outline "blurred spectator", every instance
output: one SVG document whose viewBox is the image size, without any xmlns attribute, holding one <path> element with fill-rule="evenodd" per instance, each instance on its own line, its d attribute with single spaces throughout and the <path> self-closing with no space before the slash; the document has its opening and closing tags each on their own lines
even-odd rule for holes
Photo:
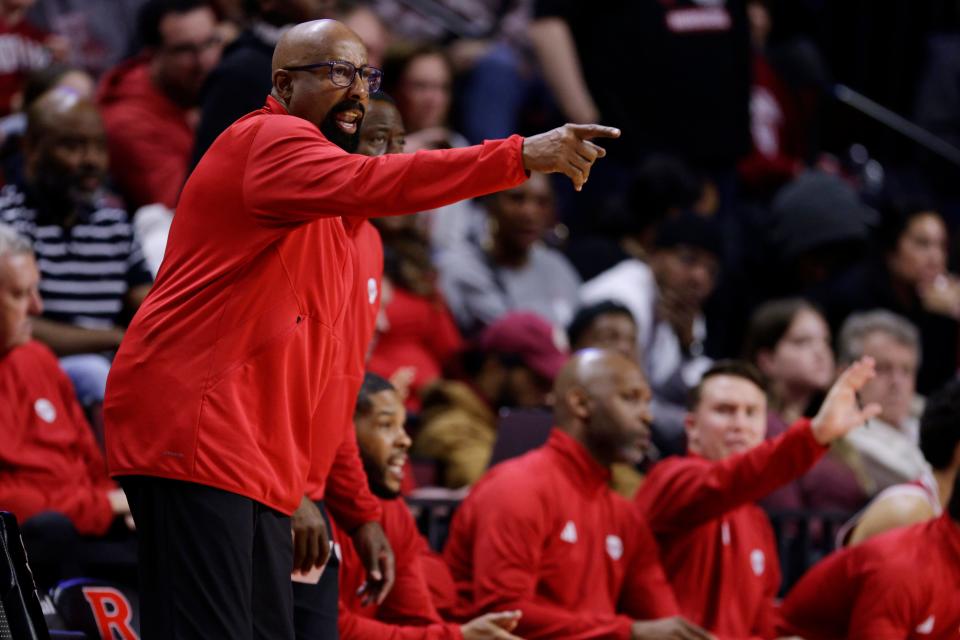
<svg viewBox="0 0 960 640">
<path fill-rule="evenodd" d="M 894 528 L 910 525 L 940 516 L 952 498 L 952 493 L 960 471 L 960 382 L 954 381 L 930 396 L 920 421 L 920 448 L 931 469 L 924 471 L 908 482 L 889 487 L 879 494 L 862 513 L 858 513 L 838 534 L 838 545 L 856 544 Z"/>
<path fill-rule="evenodd" d="M 369 65 L 383 69 L 386 53 L 391 41 L 392 35 L 386 24 L 368 3 L 361 1 L 352 1 L 341 2 L 342 8 L 336 18 L 357 34 L 366 47 Z"/>
<path fill-rule="evenodd" d="M 925 638 L 946 640 L 956 636 L 960 620 L 960 606 L 956 586 L 960 570 L 960 492 L 955 484 L 952 498 L 944 514 L 937 519 L 906 527 L 833 554 L 809 571 L 786 597 L 780 608 L 781 615 L 777 630 L 781 636 L 827 639 L 844 638 Z"/>
<path fill-rule="evenodd" d="M 29 14 L 29 19 L 38 26 L 61 37 L 65 43 L 65 62 L 84 70 L 97 78 L 131 53 L 131 44 L 137 40 L 137 14 L 147 0 L 36 0 Z"/>
<path fill-rule="evenodd" d="M 860 258 L 865 251 L 871 228 L 877 221 L 877 212 L 861 202 L 856 192 L 839 177 L 816 171 L 806 171 L 778 191 L 771 205 L 769 234 L 770 263 L 781 266 L 781 270 L 769 269 L 768 277 L 774 280 L 771 292 L 774 296 L 801 294 L 835 279 Z"/>
<path fill-rule="evenodd" d="M 246 29 L 224 49 L 222 59 L 210 74 L 203 88 L 200 102 L 201 112 L 190 165 L 194 166 L 217 137 L 238 118 L 263 106 L 271 88 L 273 50 L 282 33 L 293 24 L 327 16 L 332 10 L 332 2 L 328 0 L 249 0 L 248 5 L 249 23 Z"/>
<path fill-rule="evenodd" d="M 645 522 L 622 497 L 608 489 L 611 462 L 639 463 L 649 442 L 649 390 L 637 365 L 614 351 L 588 350 L 575 355 L 559 374 L 554 390 L 557 401 L 554 427 L 545 446 L 495 466 L 473 489 L 454 516 L 444 554 L 456 582 L 461 616 L 491 610 L 518 609 L 523 613 L 516 632 L 526 638 L 708 638 L 703 631 L 679 617 L 680 610 L 661 568 L 655 543 Z"/>
<path fill-rule="evenodd" d="M 506 314 L 483 331 L 474 348 L 463 355 L 463 381 L 445 380 L 426 390 L 422 399 L 421 428 L 416 437 L 413 449 L 414 454 L 435 459 L 443 466 L 443 484 L 452 489 L 475 483 L 487 468 L 497 436 L 498 411 L 503 408 L 533 408 L 546 406 L 552 383 L 567 357 L 565 346 L 559 342 L 556 330 L 546 321 L 532 313 L 517 312 Z"/>
<path fill-rule="evenodd" d="M 552 220 L 554 199 L 550 182 L 545 175 L 535 173 L 523 185 L 488 196 L 483 200 L 491 223 L 489 247 L 471 243 L 441 255 L 438 260 L 441 286 L 454 317 L 465 334 L 473 334 L 509 311 L 520 310 L 535 312 L 559 327 L 565 327 L 570 320 L 577 305 L 577 295 L 580 279 L 564 256 L 558 251 L 544 245 L 542 239 Z"/>
<path fill-rule="evenodd" d="M 20 96 L 18 110 L 0 120 L 0 183 L 16 183 L 23 180 L 22 139 L 27 127 L 27 112 L 35 101 L 50 89 L 60 87 L 71 90 L 83 99 L 91 99 L 94 91 L 94 81 L 87 73 L 79 69 L 54 63 L 46 67 L 30 72 L 26 77 Z"/>
<path fill-rule="evenodd" d="M 20 93 L 27 76 L 30 72 L 45 68 L 56 58 L 63 58 L 65 43 L 62 38 L 54 36 L 35 26 L 26 16 L 35 0 L 0 0 L 0 118 L 19 108 Z"/>
<path fill-rule="evenodd" d="M 810 469 L 826 453 L 828 445 L 859 425 L 879 408 L 872 404 L 861 410 L 854 396 L 872 374 L 872 366 L 861 362 L 850 368 L 838 380 L 814 419 L 800 419 L 776 439 L 764 441 L 766 426 L 766 401 L 761 374 L 750 364 L 740 361 L 722 361 L 714 365 L 691 392 L 690 411 L 686 424 L 689 445 L 687 456 L 670 458 L 655 465 L 637 495 L 636 504 L 640 513 L 648 519 L 662 554 L 663 566 L 682 610 L 690 619 L 721 637 L 740 638 L 753 637 L 772 638 L 777 616 L 775 601 L 781 579 L 777 543 L 766 514 L 754 502 Z"/>
<path fill-rule="evenodd" d="M 354 420 L 357 442 L 372 492 L 377 496 L 383 510 L 381 522 L 395 556 L 396 585 L 381 604 L 366 603 L 362 597 L 366 574 L 364 565 L 347 532 L 334 527 L 333 535 L 340 544 L 339 624 L 340 636 L 346 640 L 382 638 L 402 636 L 411 640 L 453 637 L 475 640 L 494 637 L 516 640 L 512 635 L 493 635 L 496 630 L 514 628 L 516 615 L 511 613 L 488 614 L 462 625 L 444 623 L 432 600 L 421 558 L 429 552 L 426 541 L 420 534 L 411 512 L 400 495 L 404 467 L 411 442 L 404 429 L 406 415 L 401 398 L 389 382 L 378 376 L 367 373 L 357 399 Z"/>
<path fill-rule="evenodd" d="M 921 394 L 931 391 L 956 375 L 958 350 L 960 346 L 960 279 L 947 271 L 948 235 L 941 215 L 928 207 L 914 207 L 892 209 L 886 213 L 880 232 L 882 254 L 866 260 L 850 271 L 814 292 L 814 296 L 823 307 L 832 326 L 837 327 L 852 312 L 881 308 L 890 310 L 908 319 L 920 332 L 922 346 L 917 388 Z M 834 210 L 830 215 L 839 218 Z"/>
<path fill-rule="evenodd" d="M 462 347 L 462 338 L 437 288 L 437 274 L 430 257 L 430 247 L 421 216 L 412 215 L 379 218 L 372 220 L 380 233 L 384 247 L 384 271 L 388 285 L 381 297 L 381 317 L 368 364 L 368 370 L 390 379 L 405 372 L 409 380 L 400 390 L 409 408 L 419 410 L 420 391 L 440 378 L 444 366 Z M 358 152 L 373 155 L 385 153 L 402 153 L 404 149 L 405 128 L 398 110 L 385 94 L 376 94 L 371 99 L 361 128 Z"/>
<path fill-rule="evenodd" d="M 591 227 L 571 234 L 566 247 L 566 253 L 584 280 L 589 280 L 630 257 L 644 260 L 653 247 L 657 228 L 664 218 L 690 209 L 704 215 L 714 215 L 717 205 L 715 188 L 677 157 L 663 154 L 653 154 L 645 159 L 637 168 L 632 178 L 623 203 L 618 206 L 599 209 Z"/>
<path fill-rule="evenodd" d="M 769 0 L 747 0 L 747 11 L 752 47 L 752 81 L 750 101 L 750 129 L 752 141 L 752 152 L 738 161 L 738 172 L 742 183 L 753 194 L 763 197 L 771 194 L 795 176 L 803 167 L 804 156 L 808 153 L 803 105 L 772 64 L 767 55 L 768 41 L 772 27 L 771 13 L 768 4 Z"/>
<path fill-rule="evenodd" d="M 220 59 L 221 44 L 215 12 L 206 0 L 148 0 L 137 16 L 143 47 L 139 55 L 110 70 L 102 79 L 97 98 L 107 128 L 112 174 L 121 193 L 132 208 L 159 203 L 170 209 L 174 209 L 185 180 L 194 143 L 194 132 L 197 122 L 200 91 L 207 76 Z"/>
<path fill-rule="evenodd" d="M 920 339 L 916 328 L 906 319 L 884 310 L 852 314 L 843 324 L 838 341 L 840 364 L 846 366 L 863 356 L 873 357 L 878 375 L 861 390 L 861 400 L 866 403 L 877 402 L 882 408 L 881 414 L 869 422 L 866 426 L 851 433 L 846 439 L 859 453 L 866 471 L 872 481 L 874 491 L 880 491 L 891 485 L 915 480 L 928 473 L 928 466 L 919 448 L 919 418 L 924 402 L 916 393 L 916 380 L 920 355 Z"/>
<path fill-rule="evenodd" d="M 653 250 L 647 263 L 636 258 L 626 260 L 584 284 L 579 293 L 583 302 L 590 303 L 612 300 L 621 303 L 630 310 L 637 324 L 637 349 L 654 395 L 651 407 L 654 418 L 654 443 L 663 455 L 683 452 L 683 422 L 688 393 L 711 362 L 703 353 L 706 328 L 702 313 L 703 305 L 714 290 L 721 251 L 719 229 L 715 221 L 692 212 L 687 212 L 667 218 L 658 226 Z"/>
<path fill-rule="evenodd" d="M 126 214 L 121 205 L 101 187 L 108 166 L 104 127 L 94 105 L 66 89 L 54 89 L 36 101 L 28 114 L 28 126 L 24 141 L 25 179 L 22 184 L 5 186 L 0 194 L 0 221 L 11 224 L 34 243 L 41 275 L 40 289 L 45 309 L 44 317 L 35 321 L 35 335 L 62 357 L 61 364 L 74 382 L 82 404 L 102 402 L 110 360 L 97 352 L 115 351 L 123 337 L 122 312 L 136 310 L 152 283 Z"/>
<path fill-rule="evenodd" d="M 769 381 L 769 407 L 766 413 L 766 438 L 772 439 L 786 432 L 795 421 L 811 414 L 834 378 L 835 365 L 830 330 L 821 313 L 810 303 L 802 299 L 778 299 L 761 305 L 750 319 L 744 352 L 745 359 L 756 365 Z M 809 472 L 765 497 L 761 504 L 771 509 L 796 509 L 856 511 L 876 489 L 857 450 L 845 439 L 834 443 L 828 456 L 822 457 Z"/>
<path fill-rule="evenodd" d="M 630 311 L 619 303 L 608 301 L 582 307 L 576 314 L 567 329 L 568 340 L 573 352 L 589 348 L 615 350 L 639 365 L 640 361 L 636 348 L 636 324 Z M 634 466 L 615 462 L 611 467 L 611 487 L 621 495 L 628 499 L 632 499 L 643 480 L 643 476 Z"/>
<path fill-rule="evenodd" d="M 35 575 L 42 587 L 51 587 L 57 580 L 90 568 L 87 563 L 97 561 L 97 546 L 81 536 L 104 536 L 117 518 L 130 517 L 125 495 L 108 476 L 105 462 L 74 395 L 72 386 L 49 349 L 32 339 L 32 316 L 41 314 L 42 304 L 38 289 L 40 278 L 29 241 L 8 225 L 0 224 L 0 439 L 5 444 L 0 451 L 0 509 L 12 511 L 19 519 Z M 105 553 L 98 560 L 108 562 L 120 560 Z M 127 549 L 126 562 L 135 562 L 135 555 Z M 102 552 L 119 550 L 101 547 Z"/>
</svg>

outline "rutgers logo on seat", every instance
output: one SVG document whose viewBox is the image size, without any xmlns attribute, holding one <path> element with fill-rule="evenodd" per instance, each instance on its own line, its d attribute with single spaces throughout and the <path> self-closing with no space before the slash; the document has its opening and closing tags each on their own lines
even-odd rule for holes
<svg viewBox="0 0 960 640">
<path fill-rule="evenodd" d="M 115 583 L 98 580 L 79 578 L 61 582 L 53 592 L 54 604 L 67 630 L 83 631 L 88 637 L 100 640 L 139 640 L 139 603 L 135 590 Z"/>
</svg>

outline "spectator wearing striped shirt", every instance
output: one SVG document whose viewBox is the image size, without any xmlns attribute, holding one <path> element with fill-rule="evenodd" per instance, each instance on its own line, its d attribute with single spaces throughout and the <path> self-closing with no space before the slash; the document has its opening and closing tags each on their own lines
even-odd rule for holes
<svg viewBox="0 0 960 640">
<path fill-rule="evenodd" d="M 123 335 L 122 317 L 139 306 L 152 282 L 125 210 L 102 186 L 108 165 L 103 124 L 93 103 L 68 90 L 54 89 L 37 100 L 29 111 L 24 146 L 24 181 L 6 186 L 0 192 L 0 221 L 10 224 L 32 241 L 41 275 L 40 288 L 45 314 L 35 322 L 35 336 L 62 358 L 61 364 L 73 381 L 82 404 L 92 405 L 103 400 L 110 353 L 117 348 Z"/>
</svg>

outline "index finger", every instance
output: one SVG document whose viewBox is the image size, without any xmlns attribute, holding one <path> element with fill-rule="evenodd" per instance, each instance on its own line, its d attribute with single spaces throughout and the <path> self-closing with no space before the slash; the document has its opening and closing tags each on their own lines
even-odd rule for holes
<svg viewBox="0 0 960 640">
<path fill-rule="evenodd" d="M 570 128 L 577 137 L 582 140 L 598 137 L 609 138 L 618 138 L 621 133 L 620 129 L 612 127 L 594 124 L 569 124 L 565 126 Z"/>
</svg>

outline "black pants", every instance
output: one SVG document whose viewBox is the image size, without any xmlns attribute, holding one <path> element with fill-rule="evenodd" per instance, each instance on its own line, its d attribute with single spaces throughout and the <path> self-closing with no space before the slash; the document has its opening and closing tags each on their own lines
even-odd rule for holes
<svg viewBox="0 0 960 640">
<path fill-rule="evenodd" d="M 120 478 L 137 525 L 139 541 L 141 628 L 143 640 L 194 639 L 219 639 L 244 640 L 263 639 L 294 640 L 291 574 L 293 561 L 290 518 L 244 496 L 197 484 L 149 477 L 131 477 Z"/>
<path fill-rule="evenodd" d="M 315 584 L 293 583 L 294 603 L 294 616 L 296 640 L 339 640 L 338 621 L 338 588 L 339 558 L 336 553 L 332 552 L 319 581 Z M 328 532 L 332 535 L 333 530 L 324 503 L 321 501 L 316 503 L 326 523 Z"/>
</svg>

